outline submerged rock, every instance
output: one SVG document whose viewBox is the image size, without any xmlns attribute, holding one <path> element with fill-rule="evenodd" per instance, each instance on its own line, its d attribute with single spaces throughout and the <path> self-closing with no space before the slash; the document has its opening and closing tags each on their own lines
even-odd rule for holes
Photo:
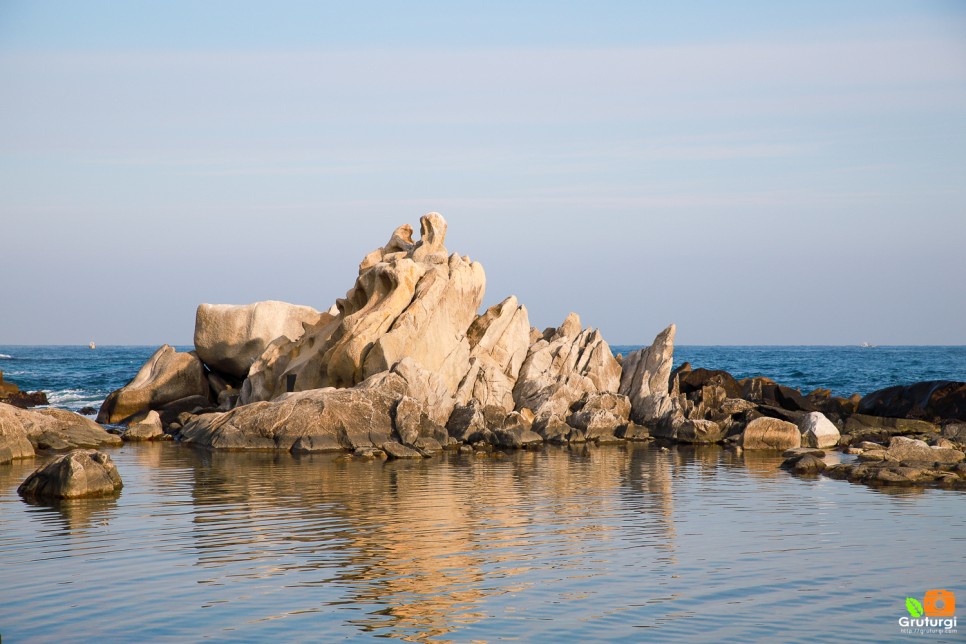
<svg viewBox="0 0 966 644">
<path fill-rule="evenodd" d="M 25 498 L 34 498 L 67 499 L 111 495 L 116 494 L 124 485 L 112 460 L 107 454 L 94 450 L 75 450 L 57 457 L 28 476 L 18 489 L 18 493 Z"/>
</svg>

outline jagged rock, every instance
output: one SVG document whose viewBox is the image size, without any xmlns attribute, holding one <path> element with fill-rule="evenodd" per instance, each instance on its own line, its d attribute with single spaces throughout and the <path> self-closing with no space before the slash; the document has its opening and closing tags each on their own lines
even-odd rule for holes
<svg viewBox="0 0 966 644">
<path fill-rule="evenodd" d="M 631 405 L 627 396 L 611 393 L 599 393 L 595 394 L 587 394 L 574 406 L 579 408 L 568 417 L 567 424 L 576 429 L 583 431 L 588 439 L 599 438 L 603 436 L 614 436 L 617 431 L 628 424 L 631 410 Z"/>
<path fill-rule="evenodd" d="M 893 437 L 886 452 L 889 457 L 897 461 L 905 462 L 956 463 L 963 461 L 966 456 L 963 452 L 955 449 L 935 447 L 931 447 L 923 441 L 898 436 Z"/>
<path fill-rule="evenodd" d="M 821 412 L 811 412 L 804 415 L 798 425 L 802 435 L 802 445 L 806 447 L 823 448 L 837 446 L 840 439 L 840 432 Z"/>
<path fill-rule="evenodd" d="M 708 420 L 699 420 L 686 420 L 677 427 L 676 440 L 686 443 L 701 444 L 717 443 L 724 439 L 726 434 L 725 430 L 716 422 Z"/>
<path fill-rule="evenodd" d="M 651 437 L 649 431 L 646 427 L 631 422 L 622 428 L 619 428 L 615 433 L 616 437 L 629 441 L 645 441 L 650 440 Z"/>
<path fill-rule="evenodd" d="M 473 443 L 488 440 L 492 429 L 501 427 L 506 416 L 505 410 L 499 406 L 484 406 L 478 401 L 474 399 L 466 405 L 456 405 L 446 425 L 449 436 L 466 443 Z"/>
<path fill-rule="evenodd" d="M 818 411 L 817 407 L 797 390 L 780 385 L 768 378 L 759 376 L 738 381 L 742 388 L 742 398 L 760 405 L 780 408 L 787 411 L 796 412 L 805 412 Z"/>
<path fill-rule="evenodd" d="M 878 416 L 916 418 L 930 420 L 947 419 L 966 420 L 966 382 L 948 381 L 927 381 L 908 385 L 895 386 L 873 392 L 862 398 L 858 406 L 858 413 L 868 415 Z"/>
<path fill-rule="evenodd" d="M 459 404 L 467 404 L 470 399 L 476 399 L 485 406 L 494 405 L 501 406 L 508 412 L 514 409 L 513 389 L 530 345 L 530 327 L 526 308 L 518 305 L 516 298 L 511 296 L 499 304 L 492 307 L 472 323 L 466 334 L 470 345 L 469 371 L 464 375 L 455 397 Z"/>
<path fill-rule="evenodd" d="M 440 453 L 443 449 L 443 445 L 433 437 L 421 436 L 416 439 L 413 445 L 413 447 L 425 455 L 432 455 Z"/>
<path fill-rule="evenodd" d="M 27 477 L 18 489 L 18 493 L 25 498 L 47 498 L 64 499 L 111 495 L 116 493 L 124 486 L 115 466 L 109 456 L 95 450 L 75 450 L 58 457 L 41 467 Z"/>
<path fill-rule="evenodd" d="M 635 424 L 652 426 L 664 422 L 673 411 L 673 398 L 669 391 L 669 386 L 673 356 L 673 344 L 677 326 L 672 324 L 656 336 L 651 346 L 628 354 L 623 360 L 623 370 L 620 380 L 619 392 L 629 398 L 631 406 L 631 419 Z"/>
<path fill-rule="evenodd" d="M 191 396 L 208 396 L 209 388 L 202 364 L 194 352 L 178 352 L 170 345 L 163 345 L 148 360 L 128 384 L 110 394 L 102 405 L 97 417 L 99 423 L 118 423 L 142 410 L 157 409 L 168 403 Z"/>
<path fill-rule="evenodd" d="M 504 428 L 497 428 L 492 431 L 492 441 L 496 446 L 511 448 L 519 448 L 543 443 L 544 439 L 539 435 L 522 425 L 510 425 Z"/>
<path fill-rule="evenodd" d="M 296 341 L 304 333 L 304 325 L 312 326 L 319 321 L 321 314 L 313 308 L 276 301 L 265 301 L 244 305 L 202 304 L 197 308 L 194 336 L 194 344 L 197 355 L 209 368 L 240 378 L 245 378 L 251 366 L 272 342 L 283 337 Z"/>
<path fill-rule="evenodd" d="M 70 411 L 55 409 L 24 410 L 8 405 L 0 403 L 0 424 L 6 428 L 19 427 L 27 437 L 34 449 L 52 449 L 57 450 L 77 448 L 94 448 L 104 446 L 116 446 L 121 444 L 121 439 L 107 432 L 99 425 L 90 419 Z"/>
<path fill-rule="evenodd" d="M 121 435 L 123 441 L 130 442 L 136 442 L 156 440 L 161 438 L 164 435 L 161 418 L 157 411 L 151 410 L 145 414 L 135 422 L 129 422 L 127 430 Z"/>
<path fill-rule="evenodd" d="M 393 411 L 393 423 L 401 443 L 405 445 L 415 446 L 420 438 L 428 438 L 445 441 L 448 436 L 446 428 L 433 420 L 428 414 L 425 405 L 421 402 L 409 396 L 404 396 L 396 405 Z"/>
<path fill-rule="evenodd" d="M 951 423 L 946 425 L 942 429 L 942 435 L 946 438 L 961 443 L 966 443 L 966 423 Z"/>
<path fill-rule="evenodd" d="M 532 409 L 537 419 L 547 419 L 554 414 L 564 419 L 569 413 L 570 407 L 588 393 L 616 393 L 620 383 L 621 366 L 617 364 L 609 347 L 597 330 L 583 329 L 578 315 L 571 313 L 560 327 L 547 339 L 542 339 L 530 347 L 526 358 L 521 368 L 513 393 L 516 409 Z"/>
<path fill-rule="evenodd" d="M 534 422 L 532 430 L 548 442 L 558 444 L 566 443 L 576 436 L 579 432 L 565 423 L 563 419 L 555 415 L 551 415 L 550 417 L 539 419 Z"/>
<path fill-rule="evenodd" d="M 797 426 L 792 423 L 772 418 L 762 417 L 749 422 L 742 435 L 742 447 L 747 450 L 785 450 L 801 446 L 801 434 Z"/>
<path fill-rule="evenodd" d="M 246 403 L 286 391 L 289 374 L 295 377 L 294 391 L 303 391 L 324 387 L 351 387 L 376 374 L 384 372 L 407 356 L 422 368 L 438 375 L 450 395 L 454 394 L 467 371 L 471 345 L 465 335 L 475 318 L 483 297 L 485 278 L 481 265 L 456 254 L 448 257 L 444 244 L 447 223 L 437 212 L 421 217 L 421 241 L 413 243 L 409 226 L 398 228 L 386 246 L 371 253 L 362 262 L 356 284 L 337 304 L 339 314 L 322 328 L 309 330 L 297 342 L 284 346 L 274 345 L 265 350 L 276 354 L 274 360 L 286 363 L 284 369 L 258 361 L 251 369 L 260 376 L 243 387 L 242 402 Z"/>
</svg>

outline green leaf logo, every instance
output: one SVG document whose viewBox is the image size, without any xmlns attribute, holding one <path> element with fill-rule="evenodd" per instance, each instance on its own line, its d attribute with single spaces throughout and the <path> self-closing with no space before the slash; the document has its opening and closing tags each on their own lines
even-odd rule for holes
<svg viewBox="0 0 966 644">
<path fill-rule="evenodd" d="M 914 598 L 908 597 L 906 600 L 906 607 L 911 617 L 916 618 L 921 617 L 924 613 L 922 605 L 918 600 Z"/>
</svg>

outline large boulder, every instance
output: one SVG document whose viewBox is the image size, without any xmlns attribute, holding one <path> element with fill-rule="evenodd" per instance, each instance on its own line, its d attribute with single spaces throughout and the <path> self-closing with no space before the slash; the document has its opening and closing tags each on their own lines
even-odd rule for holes
<svg viewBox="0 0 966 644">
<path fill-rule="evenodd" d="M 18 489 L 19 495 L 31 499 L 66 499 L 114 495 L 124 486 L 112 459 L 106 454 L 93 450 L 73 450 L 54 459 L 31 473 Z"/>
<path fill-rule="evenodd" d="M 586 394 L 574 407 L 580 407 L 566 419 L 568 425 L 583 432 L 587 439 L 592 439 L 613 436 L 628 425 L 631 408 L 630 402 L 625 395 L 611 393 Z"/>
<path fill-rule="evenodd" d="M 192 396 L 208 396 L 209 386 L 202 363 L 194 352 L 179 352 L 169 345 L 162 345 L 148 360 L 129 383 L 110 394 L 102 405 L 97 417 L 97 422 L 110 424 L 119 423 L 138 412 L 150 409 L 158 409 L 168 403 Z"/>
<path fill-rule="evenodd" d="M 858 413 L 875 416 L 915 418 L 935 421 L 949 419 L 966 420 L 966 382 L 948 381 L 926 381 L 908 385 L 895 386 L 873 392 L 862 398 L 858 406 Z"/>
<path fill-rule="evenodd" d="M 707 386 L 721 387 L 729 398 L 741 399 L 743 391 L 742 387 L 734 377 L 726 371 L 697 368 L 678 373 L 678 386 L 680 393 L 685 394 L 698 391 Z"/>
<path fill-rule="evenodd" d="M 302 336 L 306 326 L 312 326 L 320 320 L 322 314 L 311 307 L 296 305 L 278 301 L 264 301 L 246 305 L 202 304 L 197 308 L 194 336 L 195 351 L 204 364 L 214 370 L 242 379 L 246 377 L 251 366 L 272 342 L 283 337 L 294 341 Z"/>
<path fill-rule="evenodd" d="M 122 435 L 122 440 L 129 442 L 137 442 L 157 440 L 164 436 L 161 417 L 157 411 L 151 410 L 135 421 L 129 423 L 127 428 Z"/>
<path fill-rule="evenodd" d="M 621 367 L 598 330 L 583 329 L 578 315 L 571 313 L 560 327 L 547 333 L 529 348 L 513 390 L 515 409 L 530 409 L 535 413 L 538 427 L 552 417 L 564 419 L 570 414 L 570 408 L 586 394 L 617 393 L 620 385 Z"/>
<path fill-rule="evenodd" d="M 785 450 L 801 446 L 801 433 L 795 424 L 777 419 L 766 417 L 760 417 L 750 422 L 746 427 L 742 435 L 742 447 L 747 450 Z"/>
<path fill-rule="evenodd" d="M 530 327 L 526 308 L 519 305 L 516 298 L 512 296 L 502 302 L 489 308 L 484 314 L 476 318 L 466 333 L 470 346 L 469 369 L 463 377 L 455 397 L 459 405 L 467 405 L 472 398 L 477 400 L 484 406 L 499 405 L 508 412 L 514 409 L 513 389 L 530 345 Z"/>
<path fill-rule="evenodd" d="M 290 389 L 304 391 L 325 387 L 347 388 L 355 386 L 373 375 L 386 371 L 407 356 L 421 367 L 438 375 L 453 396 L 467 373 L 471 347 L 466 332 L 476 318 L 484 293 L 485 276 L 481 265 L 457 254 L 449 255 L 445 247 L 446 222 L 437 212 L 421 217 L 421 240 L 414 242 L 410 225 L 399 226 L 386 246 L 370 253 L 361 263 L 357 280 L 345 298 L 336 301 L 337 314 L 330 319 L 324 319 L 295 342 L 270 345 L 254 365 L 240 397 L 243 404 L 277 397 Z"/>
<path fill-rule="evenodd" d="M 70 411 L 55 409 L 26 410 L 0 403 L 0 425 L 5 433 L 18 435 L 22 432 L 34 449 L 63 450 L 77 448 L 95 448 L 105 446 L 116 446 L 121 444 L 121 440 L 90 419 Z M 23 445 L 18 439 L 18 443 L 22 449 Z"/>
<path fill-rule="evenodd" d="M 804 415 L 797 425 L 802 435 L 802 443 L 803 447 L 822 448 L 837 446 L 841 437 L 839 431 L 835 425 L 820 412 L 811 412 Z"/>
<path fill-rule="evenodd" d="M 669 391 L 669 382 L 673 359 L 673 344 L 677 326 L 672 324 L 657 336 L 651 346 L 628 354 L 623 361 L 619 392 L 630 399 L 631 409 L 630 417 L 636 424 L 652 426 L 663 422 L 673 411 L 673 398 Z"/>
</svg>

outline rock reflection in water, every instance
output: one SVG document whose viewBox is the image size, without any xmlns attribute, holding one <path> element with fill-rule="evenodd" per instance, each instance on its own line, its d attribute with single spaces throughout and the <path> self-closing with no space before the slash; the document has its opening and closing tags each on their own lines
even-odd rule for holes
<svg viewBox="0 0 966 644">
<path fill-rule="evenodd" d="M 347 618 L 362 630 L 416 638 L 444 638 L 461 626 L 490 617 L 480 606 L 490 596 L 520 592 L 535 583 L 595 575 L 586 557 L 605 556 L 635 540 L 662 552 L 674 549 L 670 456 L 629 446 L 625 448 L 582 448 L 573 454 L 563 449 L 513 453 L 483 458 L 450 454 L 429 461 L 343 462 L 325 455 L 297 458 L 284 454 L 194 452 L 194 489 L 197 565 L 215 570 L 233 561 L 248 560 L 253 564 L 245 574 L 234 568 L 231 575 L 247 574 L 254 578 L 299 573 L 296 588 L 335 584 L 346 591 L 341 602 L 347 610 L 372 607 L 364 616 Z M 640 509 L 637 532 L 618 531 L 611 518 L 626 512 L 618 487 L 636 491 L 633 501 Z M 228 581 L 214 577 L 208 583 L 222 584 Z"/>
</svg>

